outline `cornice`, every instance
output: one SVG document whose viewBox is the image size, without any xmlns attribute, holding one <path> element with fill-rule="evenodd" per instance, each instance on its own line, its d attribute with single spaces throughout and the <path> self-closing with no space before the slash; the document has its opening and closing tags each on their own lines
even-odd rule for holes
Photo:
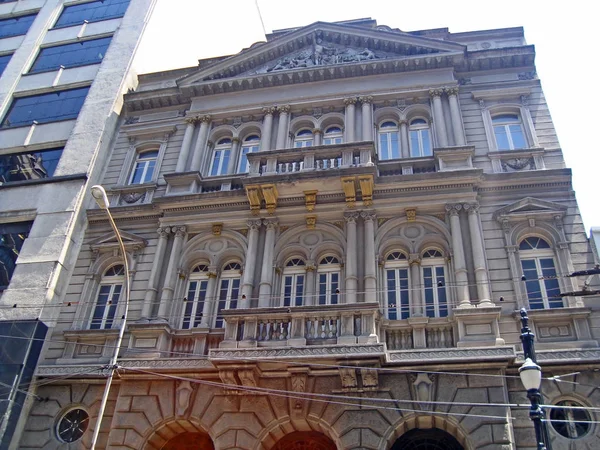
<svg viewBox="0 0 600 450">
<path fill-rule="evenodd" d="M 288 358 L 301 359 L 310 358 L 308 359 L 339 357 L 379 356 L 384 357 L 384 344 L 358 345 L 336 345 L 322 346 L 292 347 L 237 349 L 213 349 L 209 350 L 209 360 L 213 361 L 238 359 L 245 360 L 255 358 L 259 358 L 263 360 L 270 359 L 283 359 Z"/>
<path fill-rule="evenodd" d="M 397 362 L 422 363 L 426 364 L 448 362 L 460 362 L 473 361 L 477 362 L 488 361 L 505 361 L 508 363 L 514 360 L 516 356 L 515 350 L 513 346 L 506 346 L 502 347 L 466 348 L 431 349 L 413 350 L 391 351 L 387 353 L 388 362 L 392 363 Z"/>
</svg>

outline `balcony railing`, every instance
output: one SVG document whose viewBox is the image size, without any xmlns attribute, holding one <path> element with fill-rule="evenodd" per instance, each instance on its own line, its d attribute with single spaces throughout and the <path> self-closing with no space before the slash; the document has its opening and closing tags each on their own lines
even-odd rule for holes
<svg viewBox="0 0 600 450">
<path fill-rule="evenodd" d="M 275 175 L 293 173 L 302 173 L 326 170 L 373 166 L 375 162 L 375 151 L 372 142 L 359 142 L 353 143 L 300 148 L 294 148 L 254 153 L 247 154 L 250 167 L 249 177 Z"/>
<path fill-rule="evenodd" d="M 453 323 L 450 318 L 437 318 L 415 317 L 406 320 L 396 321 L 384 321 L 382 328 L 385 335 L 385 340 L 388 350 L 407 350 L 419 348 L 450 348 L 455 347 L 454 330 Z"/>
</svg>

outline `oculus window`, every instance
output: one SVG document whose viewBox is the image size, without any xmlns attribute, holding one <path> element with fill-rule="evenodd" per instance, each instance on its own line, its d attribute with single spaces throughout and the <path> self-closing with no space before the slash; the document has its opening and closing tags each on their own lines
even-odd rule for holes
<svg viewBox="0 0 600 450">
<path fill-rule="evenodd" d="M 85 22 L 94 22 L 122 17 L 125 13 L 131 0 L 101 0 L 86 3 L 73 5 L 65 7 L 55 25 L 55 27 L 64 27 L 81 24 Z"/>
<path fill-rule="evenodd" d="M 0 75 L 1 75 L 8 64 L 11 58 L 12 54 L 8 54 L 10 55 L 0 55 Z"/>
<path fill-rule="evenodd" d="M 58 439 L 64 443 L 72 443 L 81 439 L 89 426 L 89 414 L 83 409 L 77 407 L 66 412 L 60 419 L 57 424 L 56 431 Z"/>
<path fill-rule="evenodd" d="M 77 117 L 89 90 L 89 87 L 80 88 L 49 93 L 23 97 L 19 97 L 14 99 L 7 114 L 2 122 L 1 127 L 5 128 L 25 126 L 33 124 L 34 122 L 43 123 L 72 119 Z"/>
<path fill-rule="evenodd" d="M 4 38 L 22 35 L 26 34 L 34 20 L 37 14 L 32 15 L 27 15 L 9 18 L 0 20 L 0 38 Z"/>
<path fill-rule="evenodd" d="M 0 183 L 41 179 L 52 178 L 60 159 L 63 149 L 58 148 L 33 152 L 3 155 L 0 155 Z"/>
<path fill-rule="evenodd" d="M 62 67 L 68 68 L 93 64 L 99 64 L 103 59 L 110 44 L 112 37 L 85 41 L 45 48 L 41 49 L 29 73 L 57 70 Z"/>
<path fill-rule="evenodd" d="M 25 240 L 28 237 L 32 224 L 31 222 L 16 223 L 0 224 L 0 292 L 8 287 L 16 266 L 16 262 Z"/>
<path fill-rule="evenodd" d="M 592 420 L 588 412 L 578 403 L 573 401 L 565 400 L 557 403 L 556 406 L 565 408 L 552 408 L 550 411 L 550 421 L 555 431 L 565 438 L 576 439 L 583 437 L 588 434 L 591 428 Z"/>
</svg>

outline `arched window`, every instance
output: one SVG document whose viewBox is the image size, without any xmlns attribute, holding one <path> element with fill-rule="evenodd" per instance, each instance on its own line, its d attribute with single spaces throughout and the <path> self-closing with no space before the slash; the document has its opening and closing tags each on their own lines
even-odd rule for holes
<svg viewBox="0 0 600 450">
<path fill-rule="evenodd" d="M 323 144 L 326 145 L 343 144 L 343 133 L 342 129 L 338 126 L 329 126 L 325 131 L 323 139 Z"/>
<path fill-rule="evenodd" d="M 492 122 L 497 148 L 499 150 L 508 150 L 523 149 L 527 147 L 527 143 L 525 137 L 520 116 L 517 114 L 500 114 L 492 117 Z"/>
<path fill-rule="evenodd" d="M 445 261 L 441 252 L 435 249 L 428 249 L 422 253 L 422 262 L 423 290 L 425 305 L 425 315 L 428 317 L 446 317 L 448 314 L 448 305 L 446 287 Z"/>
<path fill-rule="evenodd" d="M 211 165 L 209 172 L 210 176 L 214 176 L 223 175 L 227 174 L 228 167 L 232 146 L 232 138 L 221 138 L 217 143 L 213 151 L 213 155 Z"/>
<path fill-rule="evenodd" d="M 420 157 L 431 156 L 432 152 L 429 123 L 424 118 L 416 118 L 410 121 L 409 127 L 410 143 L 411 157 Z"/>
<path fill-rule="evenodd" d="M 240 154 L 238 169 L 238 173 L 245 173 L 249 172 L 249 165 L 247 157 L 247 153 L 253 153 L 258 152 L 259 148 L 260 141 L 260 137 L 254 134 L 249 136 L 244 139 Z"/>
<path fill-rule="evenodd" d="M 299 306 L 303 305 L 304 292 L 305 286 L 305 277 L 306 269 L 304 260 L 297 258 L 291 258 L 286 264 L 283 271 L 282 286 L 282 306 Z"/>
<path fill-rule="evenodd" d="M 230 263 L 226 264 L 221 272 L 220 279 L 218 297 L 218 306 L 217 315 L 215 323 L 215 327 L 219 328 L 223 327 L 224 321 L 220 311 L 231 309 L 237 309 L 240 291 L 241 275 L 241 265 L 235 261 Z"/>
<path fill-rule="evenodd" d="M 314 145 L 314 138 L 312 130 L 308 129 L 300 129 L 296 134 L 294 140 L 294 148 L 300 148 L 309 147 Z"/>
<path fill-rule="evenodd" d="M 407 258 L 405 254 L 399 251 L 395 251 L 387 255 L 385 263 L 386 294 L 385 315 L 388 319 L 393 320 L 407 319 L 410 315 L 409 290 L 409 267 Z"/>
<path fill-rule="evenodd" d="M 326 256 L 321 259 L 318 268 L 318 305 L 338 304 L 339 300 L 340 280 L 340 262 L 338 258 L 334 256 Z"/>
<path fill-rule="evenodd" d="M 147 151 L 142 151 L 137 154 L 134 166 L 129 180 L 129 184 L 141 184 L 151 182 L 153 178 L 159 151 L 157 150 L 149 150 Z"/>
<path fill-rule="evenodd" d="M 184 308 L 181 328 L 188 329 L 198 327 L 202 322 L 204 306 L 206 299 L 209 275 L 208 265 L 203 264 L 198 264 L 192 270 L 189 277 L 187 296 L 184 300 Z"/>
<path fill-rule="evenodd" d="M 90 329 L 108 329 L 112 328 L 117 310 L 118 305 L 123 289 L 125 278 L 125 270 L 123 265 L 113 265 L 105 271 L 100 282 L 97 298 L 90 324 Z"/>
<path fill-rule="evenodd" d="M 554 260 L 554 253 L 549 243 L 545 240 L 539 237 L 532 236 L 524 239 L 519 243 L 519 253 L 530 309 L 558 308 L 564 306 L 563 300 L 560 296 L 560 289 L 557 277 Z"/>
<path fill-rule="evenodd" d="M 380 160 L 386 160 L 400 158 L 399 133 L 398 125 L 392 121 L 386 121 L 379 125 L 378 132 L 379 156 Z"/>
</svg>

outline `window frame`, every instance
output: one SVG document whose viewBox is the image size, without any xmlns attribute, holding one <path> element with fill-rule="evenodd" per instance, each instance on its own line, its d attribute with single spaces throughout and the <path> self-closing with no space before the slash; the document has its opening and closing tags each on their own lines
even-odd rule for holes
<svg viewBox="0 0 600 450">
<path fill-rule="evenodd" d="M 411 293 L 411 274 L 409 262 L 407 254 L 404 251 L 396 250 L 387 253 L 385 260 L 383 269 L 385 289 L 383 310 L 385 317 L 389 320 L 404 320 L 411 317 L 412 296 Z M 390 281 L 394 282 L 394 290 L 395 302 L 390 302 Z M 391 311 L 393 311 L 395 317 L 392 317 Z M 390 274 L 394 277 L 390 280 Z"/>
<path fill-rule="evenodd" d="M 156 173 L 158 169 L 158 158 L 160 154 L 160 148 L 145 148 L 137 151 L 130 174 L 128 182 L 128 185 L 135 186 L 150 183 L 156 179 Z M 142 176 L 139 183 L 134 183 L 134 178 L 139 164 L 143 164 Z M 142 159 L 144 154 L 148 154 L 150 153 L 156 153 L 153 159 Z M 150 177 L 147 179 L 148 168 L 153 161 L 154 163 Z"/>
<path fill-rule="evenodd" d="M 323 134 L 323 138 L 322 143 L 324 145 L 339 145 L 344 143 L 344 131 L 342 126 L 335 124 L 327 126 Z M 340 131 L 329 131 L 335 128 Z"/>
<path fill-rule="evenodd" d="M 119 321 L 118 314 L 121 309 L 123 295 L 126 282 L 125 272 L 125 267 L 122 263 L 112 264 L 105 269 L 99 282 L 96 291 L 95 299 L 91 311 L 87 327 L 90 330 L 100 330 L 113 329 Z M 106 299 L 106 303 L 102 305 L 103 309 L 100 321 L 99 326 L 95 326 L 96 316 L 96 312 L 100 307 L 99 302 L 103 287 L 109 287 Z M 115 271 L 114 267 L 121 267 L 124 274 L 112 275 L 106 275 L 111 270 Z M 113 303 L 116 294 L 116 304 Z M 110 324 L 107 328 L 107 323 L 110 319 Z M 118 292 L 114 292 L 118 289 Z"/>
<path fill-rule="evenodd" d="M 400 159 L 402 155 L 400 135 L 400 127 L 397 121 L 388 119 L 380 122 L 377 128 L 377 138 L 378 156 L 381 161 L 387 161 L 396 159 Z M 390 157 L 385 157 L 388 155 L 383 155 L 382 142 L 382 137 L 386 135 L 387 153 Z M 389 123 L 394 124 L 394 127 L 388 126 L 384 126 Z M 394 148 L 394 143 L 396 144 L 396 148 Z M 393 138 L 395 134 L 395 142 Z M 397 153 L 396 157 L 393 156 Z M 382 131 L 387 130 L 389 131 Z"/>
<path fill-rule="evenodd" d="M 14 34 L 0 35 L 0 39 L 6 39 L 19 36 L 25 36 L 29 31 L 31 27 L 37 16 L 37 12 L 32 14 L 24 14 L 16 16 L 10 17 L 5 17 L 0 20 L 0 24 L 5 21 L 7 22 L 13 20 L 17 21 L 25 17 L 29 17 L 33 18 L 29 24 L 26 30 L 22 33 Z M 12 23 L 17 23 L 16 21 Z"/>
<path fill-rule="evenodd" d="M 219 277 L 217 288 L 217 292 L 215 296 L 216 302 L 216 310 L 214 320 L 214 328 L 225 328 L 225 321 L 223 317 L 220 313 L 224 310 L 237 309 L 241 300 L 242 276 L 241 272 L 242 266 L 240 262 L 236 261 L 230 261 L 224 265 Z M 226 293 L 225 298 L 222 298 L 224 281 L 227 281 Z M 238 267 L 228 269 L 228 267 L 235 265 Z M 233 293 L 237 291 L 237 296 Z"/>
<path fill-rule="evenodd" d="M 62 68 L 67 69 L 87 66 L 101 64 L 112 42 L 113 35 L 112 34 L 108 36 L 100 36 L 102 37 L 94 36 L 93 38 L 84 40 L 65 43 L 40 48 L 35 59 L 28 70 L 27 75 L 56 71 Z M 103 40 L 108 40 L 108 43 L 105 48 L 102 58 L 98 61 L 89 61 L 67 64 L 63 61 L 54 66 L 38 69 L 34 67 L 38 64 L 41 58 L 45 57 L 44 52 L 53 49 L 57 49 L 80 45 L 83 47 L 88 43 Z M 60 53 L 62 56 L 64 53 Z"/>
<path fill-rule="evenodd" d="M 281 278 L 281 286 L 280 307 L 289 307 L 302 306 L 305 304 L 306 286 L 306 272 L 307 268 L 306 261 L 301 257 L 290 257 L 286 262 L 282 271 Z M 291 279 L 289 299 L 289 304 L 286 305 L 287 299 L 286 289 L 287 285 L 286 280 L 286 276 Z M 301 292 L 298 291 L 299 280 L 301 277 Z M 293 263 L 293 261 L 298 261 L 302 263 Z"/>
<path fill-rule="evenodd" d="M 18 236 L 25 235 L 20 243 L 20 246 L 15 245 L 15 247 L 8 252 L 5 254 L 14 257 L 14 259 L 11 266 L 12 270 L 9 274 L 7 270 L 7 279 L 8 283 L 5 285 L 0 285 L 0 292 L 6 290 L 9 286 L 18 262 L 18 258 L 23 246 L 29 235 L 33 226 L 33 221 L 25 221 L 21 222 L 5 223 L 0 224 L 0 246 L 3 246 L 4 240 L 4 236 L 11 235 L 16 235 Z M 13 256 L 16 254 L 16 257 Z"/>
<path fill-rule="evenodd" d="M 54 174 L 60 162 L 64 148 L 63 147 L 43 149 L 37 151 L 23 152 L 0 155 L 0 183 L 5 184 L 21 182 L 44 180 L 54 178 Z M 47 167 L 41 166 L 42 170 L 45 170 L 48 175 L 37 178 L 32 178 L 24 180 L 10 180 L 4 178 L 4 173 L 7 173 L 13 172 L 19 174 L 41 170 L 35 167 L 30 167 L 17 171 L 17 166 L 14 165 L 15 169 L 13 171 L 10 163 L 10 159 L 26 155 L 30 160 L 30 164 L 34 158 L 35 159 L 35 163 L 29 165 L 38 164 L 44 153 L 59 152 L 58 157 L 59 158 L 50 160 L 51 162 L 57 161 Z M 3 160 L 9 161 L 4 165 Z M 3 169 L 6 168 L 6 172 Z"/>
<path fill-rule="evenodd" d="M 199 263 L 194 266 L 188 278 L 186 288 L 186 295 L 184 300 L 179 328 L 186 330 L 196 328 L 206 321 L 203 315 L 204 305 L 208 300 L 208 286 L 210 275 L 209 266 L 205 263 Z M 194 290 L 194 297 L 190 299 L 191 286 L 192 282 L 197 284 Z M 204 289 L 201 287 L 205 283 Z M 188 322 L 186 327 L 186 321 Z"/>
<path fill-rule="evenodd" d="M 313 130 L 308 128 L 304 127 L 297 131 L 294 135 L 294 139 L 293 148 L 304 148 L 313 147 L 315 144 L 315 138 Z"/>
<path fill-rule="evenodd" d="M 261 137 L 257 134 L 253 133 L 245 137 L 240 148 L 237 169 L 237 173 L 248 173 L 250 169 L 249 162 L 246 156 L 250 153 L 255 153 L 260 151 L 260 147 Z M 245 162 L 245 170 L 243 170 L 244 160 Z M 257 138 L 250 141 L 251 138 Z"/>
<path fill-rule="evenodd" d="M 222 137 L 215 145 L 211 153 L 211 158 L 208 175 L 210 177 L 224 176 L 228 174 L 228 170 L 229 162 L 232 156 L 233 144 L 233 137 Z M 217 173 L 213 174 L 217 154 L 225 155 L 225 157 L 219 157 L 218 162 L 218 166 Z"/>
<path fill-rule="evenodd" d="M 335 305 L 340 304 L 340 299 L 342 283 L 341 282 L 342 278 L 340 258 L 334 255 L 326 255 L 321 257 L 317 268 L 315 280 L 316 284 L 316 300 L 314 303 L 317 305 Z M 320 281 L 323 275 L 325 278 L 325 291 L 323 294 L 321 291 L 322 282 Z M 336 262 L 327 261 L 327 259 L 331 259 L 334 258 Z M 334 281 L 334 275 L 337 275 L 337 281 Z M 324 302 L 320 302 L 323 297 Z"/>
<path fill-rule="evenodd" d="M 127 2 L 127 6 L 121 14 L 112 16 L 108 16 L 95 19 L 89 18 L 74 22 L 59 24 L 61 18 L 65 12 L 69 10 L 69 8 L 75 8 L 84 5 L 95 3 L 103 3 L 106 1 L 112 1 L 110 0 L 92 0 L 90 1 L 80 2 L 64 6 L 51 29 L 57 29 L 71 27 L 75 26 L 79 26 L 85 23 L 93 23 L 121 18 L 126 14 L 128 9 L 130 5 L 130 0 L 127 0 L 120 2 L 123 3 Z"/>
<path fill-rule="evenodd" d="M 410 118 L 408 125 L 409 144 L 410 158 L 430 157 L 433 156 L 432 134 L 430 121 L 426 117 L 420 116 Z M 418 148 L 415 149 L 413 136 L 415 136 L 418 143 Z M 415 121 L 422 121 L 425 123 L 414 124 Z M 425 141 L 427 141 L 427 147 L 426 149 Z M 426 138 L 424 136 L 426 131 Z"/>
<path fill-rule="evenodd" d="M 9 64 L 14 53 L 7 53 L 9 54 L 4 54 L 0 55 L 0 75 L 1 77 L 8 64 Z"/>
<path fill-rule="evenodd" d="M 536 132 L 530 112 L 524 101 L 522 104 L 514 103 L 499 103 L 499 101 L 491 102 L 489 106 L 483 106 L 482 110 L 482 114 L 488 146 L 490 152 L 509 152 L 530 151 L 533 149 L 539 149 L 539 143 Z M 502 115 L 505 114 L 515 114 L 519 116 L 526 143 L 526 148 L 517 150 L 502 150 L 498 148 L 492 118 L 494 116 Z M 487 101 L 482 104 L 486 105 Z"/>
<path fill-rule="evenodd" d="M 444 256 L 444 252 L 437 248 L 426 248 L 421 254 L 421 267 L 420 267 L 422 282 L 422 289 L 424 313 L 424 317 L 435 318 L 439 318 L 448 317 L 450 309 L 449 293 L 447 287 L 448 281 L 448 271 L 446 258 Z M 431 270 L 431 286 L 427 286 L 426 279 L 426 270 Z M 427 294 L 430 289 L 432 296 L 432 306 L 428 305 Z M 439 256 L 424 256 L 429 252 L 434 252 L 439 253 Z M 443 291 L 444 300 L 441 302 L 440 295 Z M 431 308 L 433 308 L 433 315 L 430 315 Z M 441 276 L 437 271 L 441 269 Z M 443 282 L 441 286 L 437 283 Z"/>
<path fill-rule="evenodd" d="M 516 151 L 525 150 L 529 148 L 525 131 L 523 125 L 522 117 L 516 113 L 511 113 L 505 112 L 503 113 L 496 113 L 491 116 L 492 126 L 496 148 L 500 151 Z M 516 137 L 516 133 L 512 130 L 512 126 L 518 126 L 524 146 L 520 147 L 515 146 L 513 134 Z M 500 148 L 497 129 L 502 129 L 507 140 L 508 148 Z M 513 122 L 506 120 L 499 122 L 494 122 L 498 119 L 499 121 L 501 117 L 509 117 L 507 116 L 515 117 L 516 121 Z"/>
</svg>

